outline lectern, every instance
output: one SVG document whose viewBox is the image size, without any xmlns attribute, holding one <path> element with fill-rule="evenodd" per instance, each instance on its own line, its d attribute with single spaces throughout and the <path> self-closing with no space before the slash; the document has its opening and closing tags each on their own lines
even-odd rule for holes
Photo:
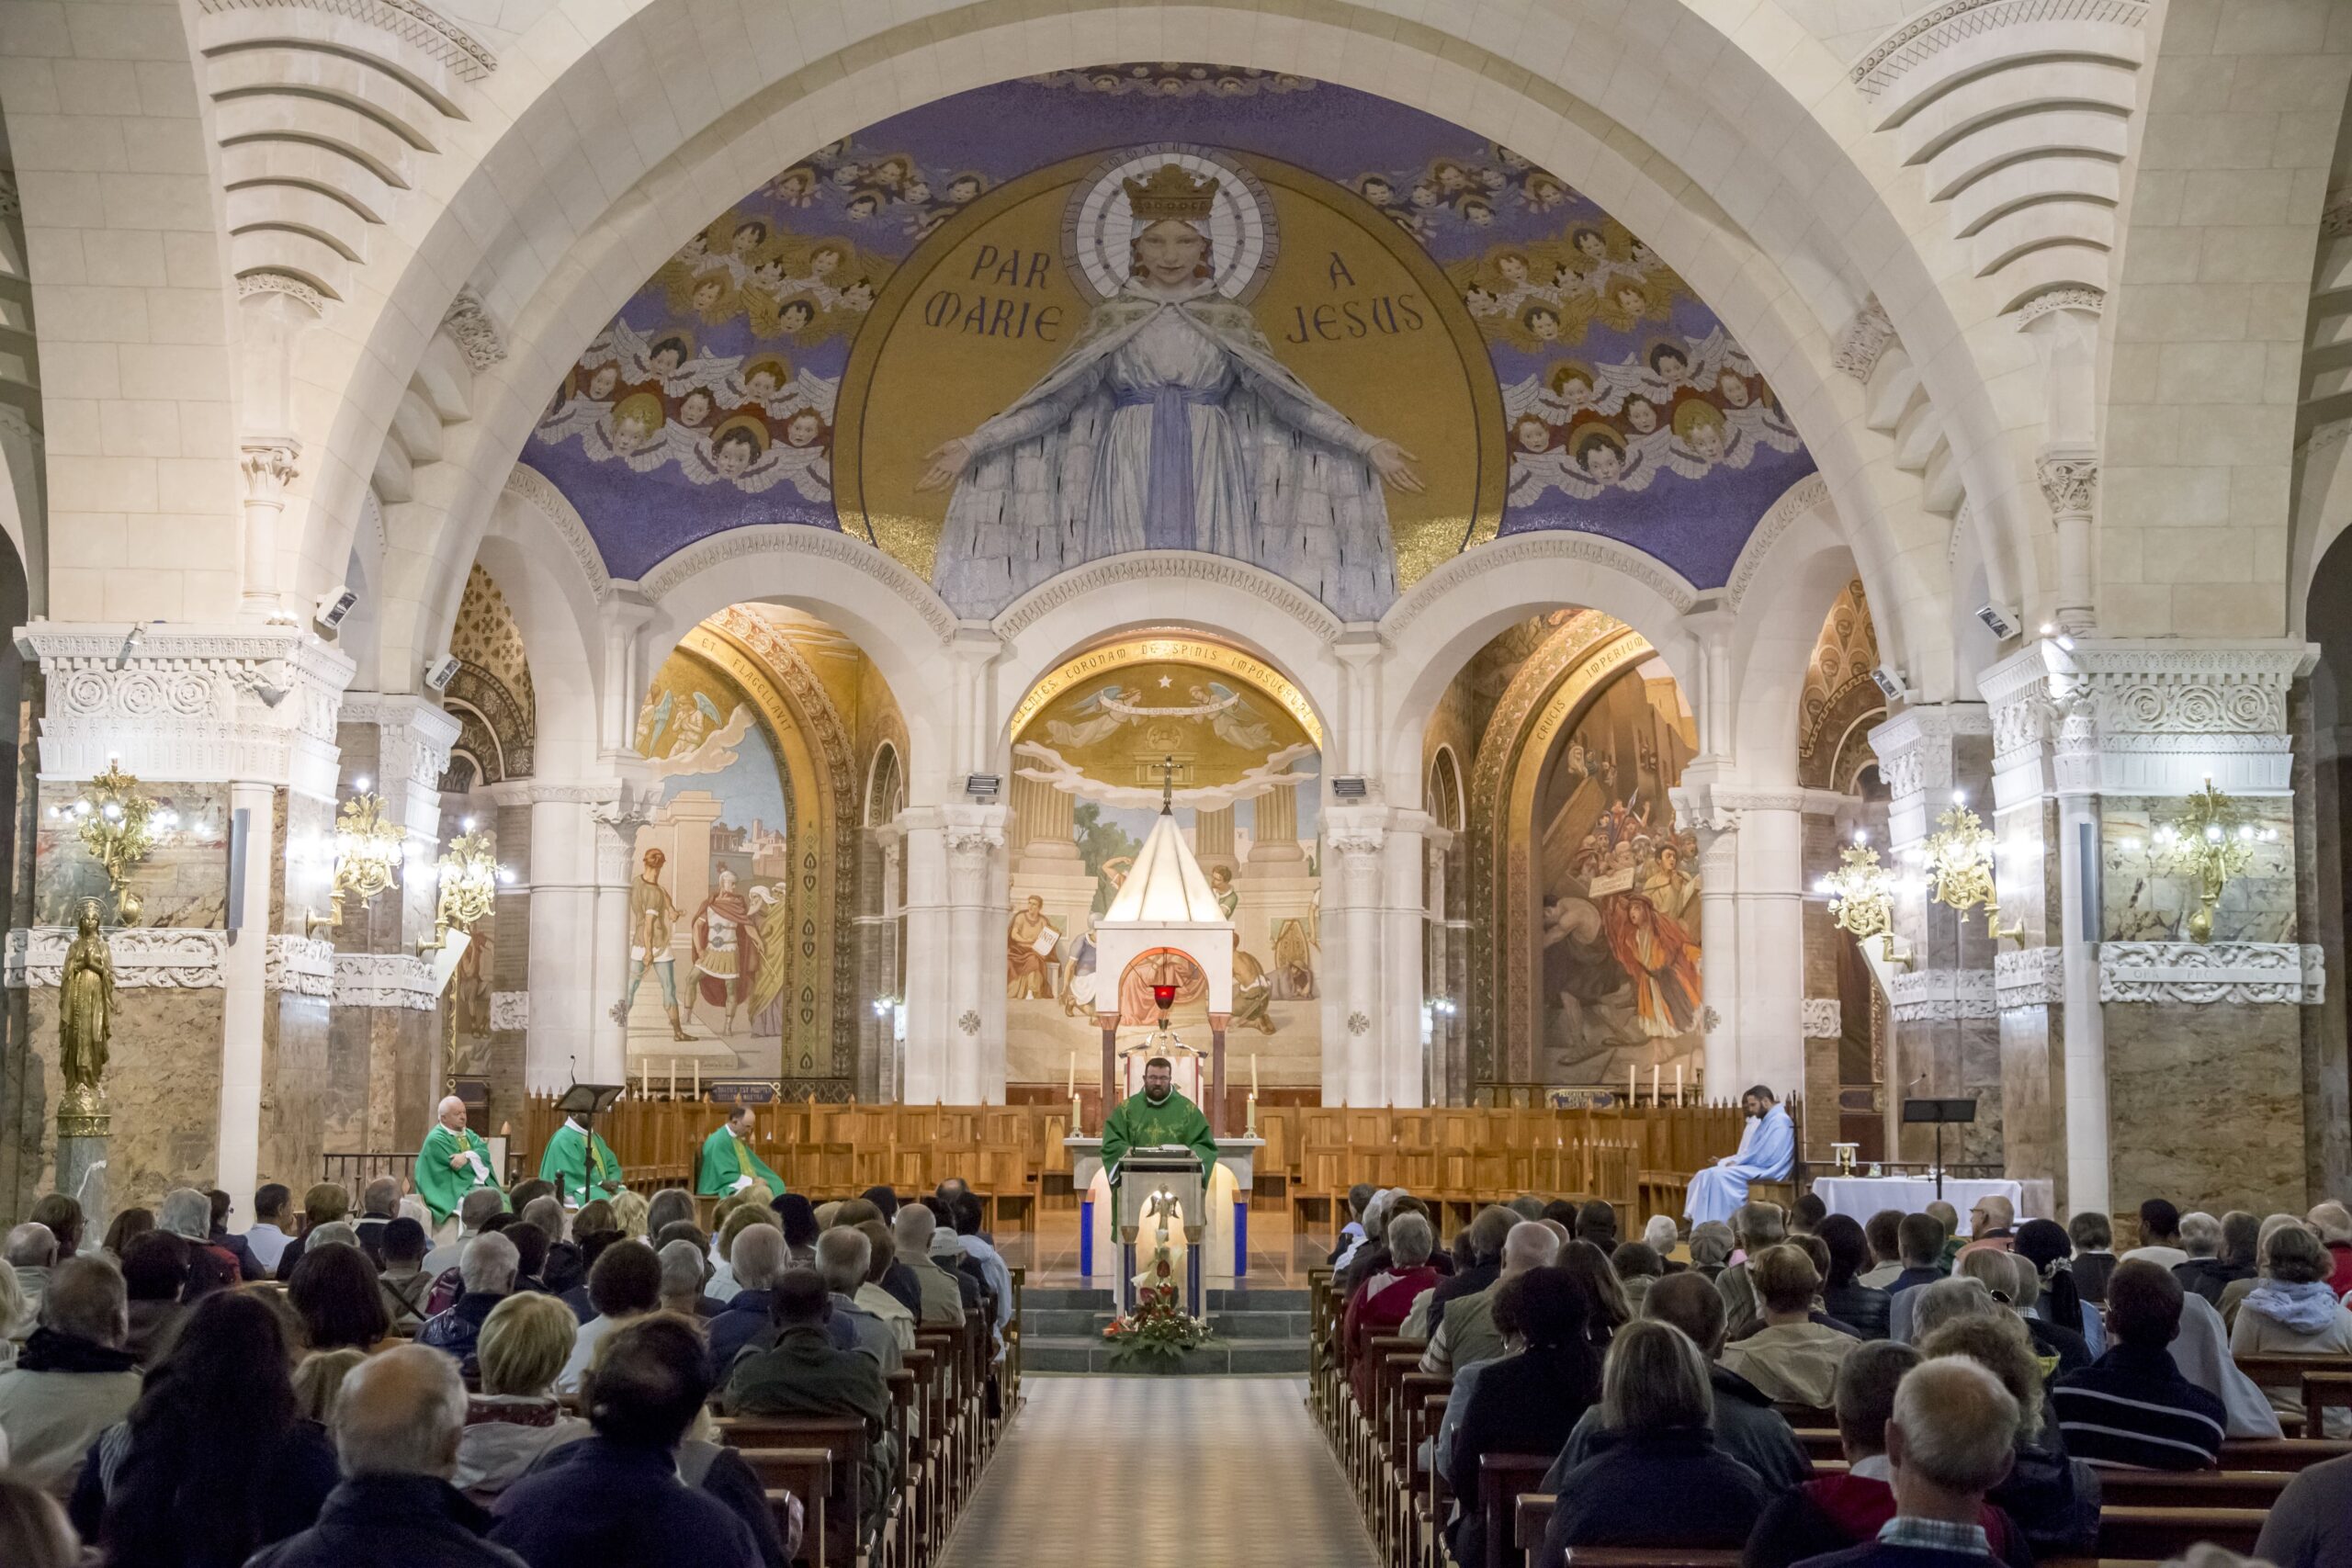
<svg viewBox="0 0 2352 1568">
<path fill-rule="evenodd" d="M 1936 1144 L 1934 1174 L 1938 1201 L 1943 1198 L 1944 1165 L 1942 1155 L 1942 1130 L 1945 1124 L 1972 1124 L 1975 1119 L 1976 1101 L 1973 1097 L 1906 1099 L 1903 1106 L 1903 1121 L 1907 1124 L 1934 1124 Z"/>
<path fill-rule="evenodd" d="M 1202 1315 L 1202 1242 L 1204 1233 L 1206 1189 L 1199 1156 L 1182 1145 L 1130 1149 L 1118 1172 L 1116 1214 L 1123 1269 L 1117 1297 L 1123 1312 L 1134 1306 L 1139 1238 L 1147 1225 L 1156 1228 L 1157 1215 L 1146 1213 L 1155 1204 L 1172 1205 L 1181 1216 L 1185 1249 L 1185 1311 L 1193 1317 Z"/>
<path fill-rule="evenodd" d="M 556 1109 L 579 1123 L 582 1133 L 586 1165 L 583 1174 L 582 1195 L 584 1201 L 594 1177 L 594 1119 L 612 1107 L 625 1091 L 626 1086 L 584 1084 L 574 1081 L 557 1102 Z"/>
</svg>

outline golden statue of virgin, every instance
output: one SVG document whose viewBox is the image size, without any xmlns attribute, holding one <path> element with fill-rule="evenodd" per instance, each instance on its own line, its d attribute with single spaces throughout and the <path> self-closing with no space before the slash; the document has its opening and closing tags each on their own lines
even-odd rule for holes
<svg viewBox="0 0 2352 1568">
<path fill-rule="evenodd" d="M 60 1110 L 61 1132 L 66 1135 L 90 1135 L 106 1130 L 100 1086 L 108 1058 L 112 1015 L 116 1006 L 115 977 L 107 939 L 100 928 L 98 902 L 89 898 L 82 904 L 75 938 L 68 951 L 61 974 L 59 1017 L 60 1067 L 66 1089 Z"/>
</svg>

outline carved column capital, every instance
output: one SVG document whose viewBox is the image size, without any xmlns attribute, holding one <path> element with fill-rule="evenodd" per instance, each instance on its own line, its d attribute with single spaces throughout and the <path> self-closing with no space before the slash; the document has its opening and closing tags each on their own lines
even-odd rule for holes
<svg viewBox="0 0 2352 1568">
<path fill-rule="evenodd" d="M 2036 459 L 2037 479 L 2054 515 L 2090 514 L 2096 504 L 2099 465 L 2095 456 L 2076 454 L 2044 453 Z"/>
<path fill-rule="evenodd" d="M 299 476 L 300 442 L 291 436 L 246 437 L 240 445 L 240 468 L 246 481 L 248 502 L 265 504 L 283 504 L 284 492 Z"/>
</svg>

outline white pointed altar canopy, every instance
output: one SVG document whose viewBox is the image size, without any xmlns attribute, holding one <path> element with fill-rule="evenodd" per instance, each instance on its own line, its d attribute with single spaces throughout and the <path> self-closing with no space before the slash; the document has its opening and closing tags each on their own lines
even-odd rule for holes
<svg viewBox="0 0 2352 1568">
<path fill-rule="evenodd" d="M 1162 809 L 1109 910 L 1096 925 L 1097 1022 L 1102 1036 L 1102 1073 L 1105 1111 L 1119 1100 L 1116 1035 L 1121 1017 L 1121 981 L 1131 966 L 1159 952 L 1174 951 L 1196 964 L 1205 976 L 1211 1032 L 1209 1104 L 1204 1107 L 1216 1130 L 1221 1132 L 1225 1033 L 1232 1005 L 1233 929 L 1172 815 L 1173 758 L 1164 762 Z"/>
<path fill-rule="evenodd" d="M 1233 930 L 1172 815 L 1172 791 L 1164 790 L 1163 807 L 1111 907 L 1096 927 L 1098 996 L 1107 998 L 1116 1012 L 1119 980 L 1136 961 L 1159 950 L 1171 949 L 1190 958 L 1206 976 L 1208 1011 L 1217 1020 L 1231 1013 Z"/>
</svg>

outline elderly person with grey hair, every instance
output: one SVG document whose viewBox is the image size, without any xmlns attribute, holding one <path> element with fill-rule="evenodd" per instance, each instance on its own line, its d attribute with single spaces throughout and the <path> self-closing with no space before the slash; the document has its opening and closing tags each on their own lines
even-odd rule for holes
<svg viewBox="0 0 2352 1568">
<path fill-rule="evenodd" d="M 2333 1259 L 2315 1231 L 2303 1224 L 2278 1227 L 2261 1247 L 2261 1279 L 2243 1301 L 2228 1341 L 2233 1359 L 2253 1355 L 2342 1356 L 2352 1354 L 2352 1312 L 2337 1299 L 2328 1277 Z M 2257 1380 L 2284 1426 L 2302 1423 L 2305 1415 L 2301 1379 L 2290 1376 L 2274 1381 L 2267 1376 Z M 2324 1431 L 2306 1434 L 2332 1438 L 2352 1437 L 2352 1412 L 2327 1410 Z"/>
<path fill-rule="evenodd" d="M 1707 1361 L 1689 1337 L 1668 1323 L 1647 1318 L 1625 1325 L 1611 1340 L 1604 1368 L 1598 1426 L 1609 1438 L 1607 1446 L 1566 1472 L 1538 1561 L 1558 1562 L 1572 1547 L 1631 1547 L 1690 1550 L 1736 1550 L 1744 1545 L 1771 1495 L 1755 1471 L 1717 1449 L 1713 1431 L 1713 1398 Z"/>
<path fill-rule="evenodd" d="M 514 1292 L 520 1260 L 514 1244 L 494 1233 L 478 1238 L 459 1268 L 462 1290 L 455 1304 L 424 1321 L 415 1336 L 416 1344 L 449 1354 L 462 1367 L 472 1364 L 481 1327 L 499 1302 Z"/>
<path fill-rule="evenodd" d="M 1497 1283 L 1488 1289 L 1452 1302 L 1436 1322 L 1420 1362 L 1421 1370 L 1432 1373 L 1459 1372 L 1471 1365 L 1503 1355 L 1503 1337 L 1492 1324 L 1496 1294 L 1501 1284 L 1532 1269 L 1549 1267 L 1558 1259 L 1563 1244 L 1555 1226 L 1542 1221 L 1520 1221 L 1506 1235 Z"/>
<path fill-rule="evenodd" d="M 763 1348 L 771 1340 L 774 1286 L 790 1262 L 788 1247 L 779 1228 L 759 1224 L 743 1229 L 733 1243 L 731 1258 L 739 1287 L 718 1314 L 706 1322 L 714 1369 L 722 1384 L 733 1361 L 745 1348 Z M 921 1205 L 910 1205 L 900 1215 L 912 1212 L 932 1217 Z M 854 1348 L 854 1340 L 845 1336 L 844 1348 Z"/>
<path fill-rule="evenodd" d="M 1466 1231 L 1472 1258 L 1417 1299 L 1398 1333 L 1425 1343 L 1430 1339 L 1448 1305 L 1456 1300 L 1488 1290 L 1499 1282 L 1502 1248 L 1510 1232 L 1519 1221 L 1513 1211 L 1500 1205 L 1488 1205 L 1474 1216 Z"/>
<path fill-rule="evenodd" d="M 1392 1333 L 1404 1322 L 1419 1293 L 1433 1288 L 1440 1277 L 1429 1261 L 1436 1237 L 1428 1217 L 1408 1211 L 1388 1221 L 1385 1230 L 1387 1267 L 1368 1278 L 1348 1301 L 1341 1323 L 1341 1343 L 1360 1406 L 1368 1409 L 1373 1400 L 1368 1343 L 1373 1337 Z"/>
<path fill-rule="evenodd" d="M 2004 1309 L 1983 1279 L 1959 1275 L 1905 1292 L 1894 1299 L 1891 1337 L 1898 1342 L 1916 1344 L 1944 1324 L 1965 1316 L 1996 1314 Z"/>
<path fill-rule="evenodd" d="M 837 1226 L 820 1234 L 816 1249 L 816 1268 L 831 1294 L 833 1317 L 845 1320 L 855 1340 L 854 1348 L 873 1358 L 887 1374 L 899 1369 L 903 1359 L 895 1331 L 880 1318 L 856 1303 L 856 1295 L 867 1280 L 874 1257 L 870 1238 L 854 1226 Z"/>
<path fill-rule="evenodd" d="M 662 1245 L 658 1253 L 660 1267 L 660 1308 L 690 1318 L 697 1318 L 708 1269 L 706 1251 L 691 1241 L 678 1238 Z"/>
<path fill-rule="evenodd" d="M 1778 1204 L 1754 1201 L 1742 1205 L 1733 1215 L 1731 1223 L 1745 1258 L 1724 1268 L 1715 1281 L 1725 1301 L 1729 1338 L 1736 1342 L 1762 1324 L 1762 1312 L 1749 1270 L 1749 1260 L 1767 1248 L 1783 1242 L 1788 1235 L 1786 1215 Z"/>
<path fill-rule="evenodd" d="M 333 1434 L 343 1480 L 329 1495 L 313 1526 L 258 1552 L 247 1568 L 407 1568 L 428 1562 L 437 1568 L 514 1568 L 521 1559 L 483 1539 L 492 1518 L 450 1484 L 467 1417 L 467 1398 L 459 1375 L 447 1358 L 421 1347 L 403 1347 L 370 1359 L 348 1374 L 335 1409 Z"/>
<path fill-rule="evenodd" d="M 473 1240 L 483 1233 L 483 1226 L 494 1216 L 505 1211 L 505 1195 L 492 1188 L 479 1188 L 463 1195 L 458 1210 L 458 1230 L 453 1238 L 437 1244 L 426 1256 L 424 1266 L 426 1274 L 436 1277 L 449 1269 L 458 1267 Z"/>
<path fill-rule="evenodd" d="M 1689 1238 L 1690 1267 L 1713 1283 L 1719 1280 L 1736 1247 L 1736 1239 L 1728 1224 L 1719 1222 L 1702 1222 L 1692 1226 Z"/>
<path fill-rule="evenodd" d="M 1670 1263 L 1670 1255 L 1681 1239 L 1674 1218 L 1666 1214 L 1655 1214 L 1645 1223 L 1641 1241 L 1651 1248 L 1662 1262 L 1668 1264 L 1668 1271 L 1679 1272 L 1681 1266 Z"/>
<path fill-rule="evenodd" d="M 1956 1562 L 1993 1560 L 1993 1547 L 1984 1525 L 1986 1496 L 2009 1472 L 2018 1403 L 1990 1371 L 1970 1360 L 1947 1357 L 1925 1363 L 1903 1377 L 1884 1427 L 1884 1455 L 1894 1503 L 1894 1517 L 1865 1544 L 1815 1561 L 1841 1568 L 1948 1568 Z"/>
<path fill-rule="evenodd" d="M 127 1289 L 114 1263 L 95 1256 L 67 1259 L 55 1267 L 39 1311 L 38 1323 L 12 1371 L 0 1374 L 0 1434 L 5 1434 L 12 1472 L 62 1498 L 71 1488 L 87 1450 L 100 1433 L 126 1416 L 141 1393 L 141 1380 L 128 1344 Z"/>
<path fill-rule="evenodd" d="M 481 1393 L 471 1398 L 453 1483 L 476 1503 L 486 1506 L 534 1466 L 552 1449 L 587 1435 L 587 1423 L 564 1413 L 553 1389 L 576 1344 L 579 1324 L 571 1310 L 556 1298 L 535 1292 L 516 1292 L 501 1301 L 482 1327 L 478 1350 Z"/>
<path fill-rule="evenodd" d="M 899 1258 L 909 1266 L 917 1282 L 921 1325 L 927 1327 L 962 1327 L 966 1320 L 961 1284 L 956 1272 L 931 1254 L 937 1229 L 937 1217 L 922 1203 L 901 1205 L 890 1223 Z"/>
<path fill-rule="evenodd" d="M 54 1235 L 46 1226 L 35 1222 L 27 1222 L 12 1227 L 0 1246 L 0 1259 L 11 1267 L 23 1311 L 12 1326 L 12 1337 L 20 1342 L 30 1335 L 42 1294 L 57 1258 L 58 1246 Z"/>
</svg>

